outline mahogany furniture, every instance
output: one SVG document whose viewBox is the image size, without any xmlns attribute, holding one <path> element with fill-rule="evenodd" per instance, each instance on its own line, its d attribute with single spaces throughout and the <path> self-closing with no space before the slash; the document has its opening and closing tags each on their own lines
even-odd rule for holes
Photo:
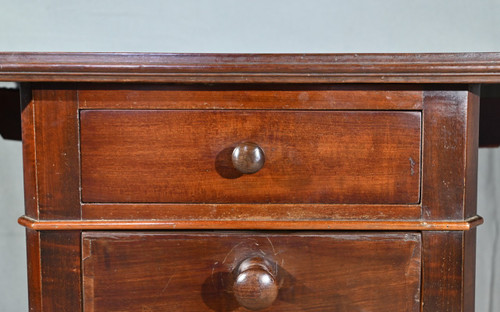
<svg viewBox="0 0 500 312">
<path fill-rule="evenodd" d="M 297 311 L 474 311 L 475 227 L 483 222 L 476 214 L 477 157 L 479 122 L 479 84 L 500 82 L 500 53 L 447 54 L 299 55 L 2 53 L 0 57 L 0 80 L 23 82 L 21 91 L 26 215 L 19 219 L 27 234 L 30 311 Z"/>
</svg>

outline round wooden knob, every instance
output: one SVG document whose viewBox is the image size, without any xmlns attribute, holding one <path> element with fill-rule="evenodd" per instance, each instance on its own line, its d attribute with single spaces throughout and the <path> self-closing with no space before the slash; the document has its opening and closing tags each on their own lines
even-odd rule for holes
<svg viewBox="0 0 500 312">
<path fill-rule="evenodd" d="M 236 299 L 240 305 L 249 310 L 260 310 L 268 307 L 276 300 L 278 293 L 278 286 L 275 275 L 272 272 L 270 264 L 265 260 L 259 257 L 254 257 L 245 260 L 240 264 L 237 270 L 237 275 L 233 287 L 233 292 Z"/>
<path fill-rule="evenodd" d="M 249 174 L 254 173 L 258 171 L 263 167 L 265 160 L 264 152 L 257 144 L 250 142 L 245 142 L 237 145 L 234 149 L 232 155 L 232 162 L 234 167 L 240 172 L 245 174 Z"/>
</svg>

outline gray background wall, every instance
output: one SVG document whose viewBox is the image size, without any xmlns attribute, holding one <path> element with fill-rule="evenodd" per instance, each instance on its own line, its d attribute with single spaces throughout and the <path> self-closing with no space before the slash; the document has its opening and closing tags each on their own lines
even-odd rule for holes
<svg viewBox="0 0 500 312">
<path fill-rule="evenodd" d="M 317 53 L 368 52 L 435 52 L 500 51 L 500 0 L 423 0 L 419 1 L 379 0 L 325 1 L 321 0 L 253 1 L 219 0 L 182 1 L 160 0 L 126 1 L 95 0 L 79 1 L 57 0 L 19 0 L 13 1 L 1 0 L 0 5 L 0 51 L 112 51 L 177 52 L 313 52 Z M 15 221 L 23 212 L 21 143 L 0 139 L 0 311 L 16 312 L 27 311 L 24 231 Z M 476 311 L 500 311 L 500 246 L 499 237 L 500 215 L 496 209 L 500 200 L 500 150 L 480 150 L 479 196 L 478 211 L 487 221 L 478 231 Z"/>
</svg>

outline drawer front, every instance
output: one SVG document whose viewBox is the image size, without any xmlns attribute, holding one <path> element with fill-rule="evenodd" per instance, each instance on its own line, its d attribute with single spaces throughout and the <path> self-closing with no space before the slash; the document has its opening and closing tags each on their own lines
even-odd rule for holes
<svg viewBox="0 0 500 312">
<path fill-rule="evenodd" d="M 89 232 L 83 234 L 83 258 L 84 308 L 85 312 L 140 311 L 246 311 L 243 307 L 271 311 L 420 311 L 421 238 L 419 233 L 320 233 L 238 233 L 234 232 L 204 233 L 189 232 L 165 233 Z"/>
<path fill-rule="evenodd" d="M 421 112 L 412 111 L 316 111 L 230 110 L 82 110 L 80 115 L 81 129 L 81 174 L 83 202 L 180 203 L 299 203 L 404 204 L 419 203 L 420 196 Z M 258 145 L 265 157 L 262 169 L 252 174 L 243 174 L 233 166 L 232 156 L 234 148 L 241 142 L 251 142 Z"/>
</svg>

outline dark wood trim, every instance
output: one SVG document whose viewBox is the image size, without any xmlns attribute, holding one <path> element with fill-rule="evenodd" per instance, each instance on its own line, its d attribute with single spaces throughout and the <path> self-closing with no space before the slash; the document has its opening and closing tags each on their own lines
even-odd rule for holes
<svg viewBox="0 0 500 312">
<path fill-rule="evenodd" d="M 483 223 L 483 219 L 479 216 L 462 221 L 368 221 L 364 220 L 358 221 L 272 221 L 260 220 L 250 221 L 228 220 L 213 220 L 195 221 L 175 220 L 169 221 L 147 220 L 66 220 L 64 221 L 52 220 L 37 221 L 25 216 L 18 218 L 18 223 L 32 230 L 41 230 L 45 231 L 60 230 L 133 230 L 198 229 L 245 229 L 252 230 L 256 229 L 267 230 L 390 230 L 413 231 L 464 231 L 469 230 Z"/>
<path fill-rule="evenodd" d="M 206 54 L 124 53 L 45 53 L 5 52 L 0 54 L 0 80 L 9 81 L 33 81 L 142 82 L 202 82 L 211 83 L 215 82 L 248 83 L 262 82 L 273 83 L 357 83 L 498 83 L 500 79 L 500 53 L 372 54 Z"/>
</svg>

